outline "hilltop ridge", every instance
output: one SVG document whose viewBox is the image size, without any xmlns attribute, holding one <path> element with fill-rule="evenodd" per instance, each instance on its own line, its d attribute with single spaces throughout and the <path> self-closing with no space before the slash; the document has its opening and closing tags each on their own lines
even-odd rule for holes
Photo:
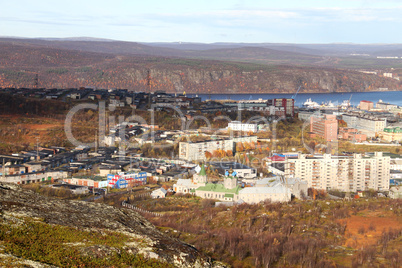
<svg viewBox="0 0 402 268">
<path fill-rule="evenodd" d="M 359 69 L 353 70 L 354 65 L 364 65 L 366 69 L 381 68 L 386 72 L 385 66 L 391 67 L 399 62 L 373 58 L 367 59 L 363 57 L 343 59 L 337 56 L 320 55 L 316 50 L 306 47 L 300 49 L 294 46 L 277 46 L 258 47 L 254 45 L 240 46 L 212 45 L 212 49 L 177 49 L 176 46 L 168 47 L 151 46 L 140 43 L 116 41 L 84 41 L 27 39 L 0 38 L 0 87 L 7 88 L 34 87 L 37 76 L 38 86 L 44 88 L 77 88 L 81 87 L 112 88 L 124 88 L 135 91 L 148 91 L 148 72 L 150 76 L 149 86 L 152 91 L 161 90 L 171 93 L 220 93 L 224 94 L 239 93 L 293 93 L 301 85 L 303 93 L 350 92 L 375 91 L 382 87 L 391 90 L 402 90 L 401 81 L 370 73 L 362 73 Z M 399 69 L 395 69 L 395 75 L 399 74 Z"/>
</svg>

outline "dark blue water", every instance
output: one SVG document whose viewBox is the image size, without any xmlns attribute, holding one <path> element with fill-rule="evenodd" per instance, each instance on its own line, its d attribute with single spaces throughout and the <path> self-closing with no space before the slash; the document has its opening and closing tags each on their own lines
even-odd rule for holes
<svg viewBox="0 0 402 268">
<path fill-rule="evenodd" d="M 361 100 L 373 101 L 374 105 L 381 99 L 384 103 L 385 102 L 402 106 L 402 91 L 383 91 L 379 92 L 365 92 L 343 93 L 300 93 L 295 96 L 292 94 L 209 94 L 197 94 L 204 101 L 210 98 L 213 100 L 223 100 L 227 99 L 236 100 L 257 100 L 260 98 L 264 99 L 283 98 L 291 98 L 294 96 L 296 106 L 302 106 L 305 101 L 310 98 L 314 101 L 320 104 L 330 101 L 335 105 L 340 104 L 345 100 L 350 100 L 352 106 L 357 106 Z M 192 94 L 188 96 L 196 96 Z"/>
</svg>

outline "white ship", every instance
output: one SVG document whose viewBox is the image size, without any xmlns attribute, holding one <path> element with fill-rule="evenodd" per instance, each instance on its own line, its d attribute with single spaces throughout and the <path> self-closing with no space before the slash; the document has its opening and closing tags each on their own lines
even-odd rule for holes
<svg viewBox="0 0 402 268">
<path fill-rule="evenodd" d="M 338 108 L 330 101 L 326 102 L 324 104 L 324 102 L 321 104 L 321 108 L 330 108 L 328 109 L 334 108 Z"/>
<path fill-rule="evenodd" d="M 351 105 L 350 100 L 345 100 L 340 104 L 340 108 L 345 109 L 347 109 L 351 107 Z"/>
<path fill-rule="evenodd" d="M 316 102 L 312 101 L 310 97 L 305 103 L 304 101 L 303 107 L 306 108 L 311 108 L 316 109 L 314 108 L 318 108 L 321 106 Z"/>
</svg>

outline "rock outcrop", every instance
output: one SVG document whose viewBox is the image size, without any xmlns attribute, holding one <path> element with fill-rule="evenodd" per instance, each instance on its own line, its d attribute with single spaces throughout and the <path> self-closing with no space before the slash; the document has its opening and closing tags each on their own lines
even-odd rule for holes
<svg viewBox="0 0 402 268">
<path fill-rule="evenodd" d="M 140 244 L 132 243 L 126 247 L 127 251 L 149 258 L 154 258 L 167 263 L 173 264 L 178 267 L 210 267 L 214 266 L 209 258 L 205 256 L 195 248 L 176 239 L 170 238 L 158 230 L 149 222 L 139 214 L 129 209 L 121 209 L 103 204 L 80 201 L 68 201 L 42 196 L 32 191 L 23 189 L 17 185 L 11 184 L 0 183 L 0 211 L 3 222 L 8 221 L 12 222 L 16 219 L 27 218 L 39 219 L 43 222 L 52 225 L 59 225 L 72 227 L 85 230 L 112 231 L 142 239 Z M 106 250 L 103 246 L 96 246 L 97 250 L 93 249 L 85 248 L 86 252 L 95 251 L 99 253 Z"/>
</svg>

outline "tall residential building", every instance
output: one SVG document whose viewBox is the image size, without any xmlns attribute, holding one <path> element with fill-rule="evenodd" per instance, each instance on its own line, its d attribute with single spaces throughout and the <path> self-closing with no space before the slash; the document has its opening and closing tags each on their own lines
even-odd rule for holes
<svg viewBox="0 0 402 268">
<path fill-rule="evenodd" d="M 283 107 L 285 110 L 285 116 L 294 116 L 294 99 L 290 98 L 291 99 L 281 98 L 271 99 L 271 103 L 269 102 L 270 100 L 268 100 L 268 105 L 272 105 L 276 107 Z"/>
<path fill-rule="evenodd" d="M 285 176 L 299 178 L 308 183 L 308 187 L 312 187 L 316 189 L 323 189 L 325 190 L 336 189 L 347 192 L 354 192 L 358 190 L 366 190 L 370 189 L 379 190 L 388 190 L 390 178 L 390 156 L 383 156 L 382 152 L 376 152 L 374 155 L 367 157 L 360 154 L 355 154 L 352 156 L 333 156 L 329 154 L 325 154 L 321 156 L 310 157 L 305 155 L 301 155 L 296 159 L 287 159 L 285 165 Z"/>
<path fill-rule="evenodd" d="M 338 122 L 335 115 L 325 115 L 317 116 L 319 115 L 315 115 L 310 118 L 310 131 L 321 137 L 322 137 L 327 141 L 333 141 L 337 140 L 338 136 L 337 137 L 338 131 Z"/>
</svg>

